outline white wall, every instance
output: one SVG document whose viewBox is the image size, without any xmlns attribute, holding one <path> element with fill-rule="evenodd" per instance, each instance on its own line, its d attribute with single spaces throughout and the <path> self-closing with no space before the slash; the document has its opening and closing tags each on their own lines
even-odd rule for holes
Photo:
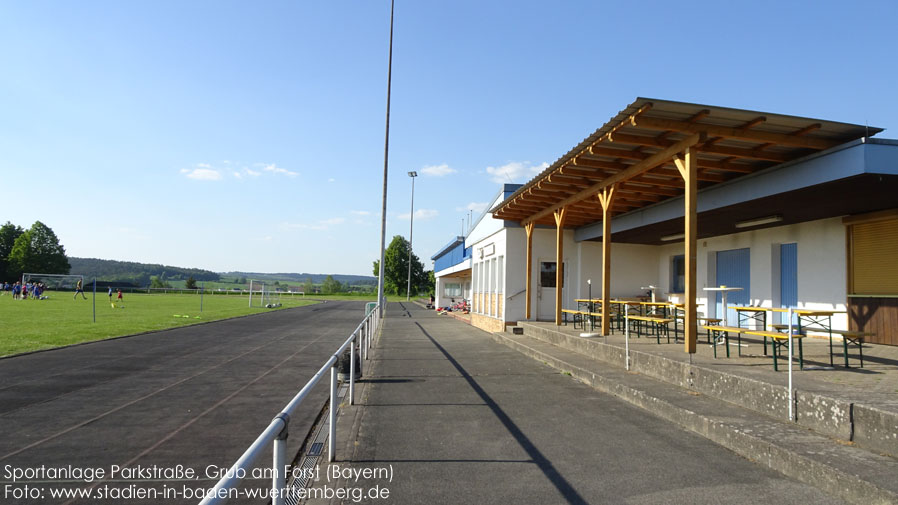
<svg viewBox="0 0 898 505">
<path fill-rule="evenodd" d="M 698 240 L 697 269 L 698 302 L 706 305 L 699 307 L 699 312 L 715 316 L 714 296 L 709 297 L 701 288 L 716 286 L 715 264 L 716 252 L 744 248 L 750 248 L 751 279 L 749 296 L 751 304 L 764 307 L 780 307 L 778 249 L 780 244 L 797 243 L 798 255 L 798 308 L 845 311 L 847 298 L 846 286 L 847 280 L 846 231 L 840 217 L 740 233 L 706 239 Z M 683 253 L 683 243 L 678 243 L 659 247 L 658 278 L 665 293 L 670 291 L 670 265 L 672 256 Z M 832 317 L 834 328 L 847 329 L 847 314 L 838 314 Z"/>
<path fill-rule="evenodd" d="M 658 276 L 659 248 L 655 246 L 636 244 L 611 244 L 611 297 L 631 297 L 644 295 L 646 291 L 641 287 L 651 285 L 660 286 Z M 580 295 L 576 298 L 588 298 L 588 286 L 585 279 L 592 279 L 592 292 L 593 298 L 600 298 L 602 288 L 602 242 L 585 241 L 578 244 L 580 249 L 581 272 Z M 659 300 L 664 298 L 662 289 L 655 292 Z"/>
</svg>

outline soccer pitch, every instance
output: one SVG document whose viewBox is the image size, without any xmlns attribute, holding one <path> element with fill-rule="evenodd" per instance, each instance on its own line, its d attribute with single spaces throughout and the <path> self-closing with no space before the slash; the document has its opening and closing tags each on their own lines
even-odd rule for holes
<svg viewBox="0 0 898 505">
<path fill-rule="evenodd" d="M 200 296 L 193 294 L 124 294 L 122 307 L 112 308 L 106 293 L 96 293 L 96 323 L 93 322 L 93 307 L 90 292 L 85 300 L 79 295 L 77 299 L 72 299 L 73 292 L 46 292 L 49 298 L 44 300 L 13 300 L 10 294 L 0 296 L 0 356 L 56 347 L 77 343 L 170 328 L 287 308 L 313 304 L 315 301 L 285 296 L 281 297 L 282 308 L 278 309 L 248 307 L 248 296 L 203 295 L 203 311 L 200 312 Z"/>
</svg>

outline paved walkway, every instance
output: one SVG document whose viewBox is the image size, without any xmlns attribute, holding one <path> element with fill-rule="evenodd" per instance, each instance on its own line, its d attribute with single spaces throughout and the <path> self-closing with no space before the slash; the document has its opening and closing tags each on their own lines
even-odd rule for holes
<svg viewBox="0 0 898 505">
<path fill-rule="evenodd" d="M 811 487 L 790 480 L 616 398 L 601 393 L 492 340 L 487 333 L 410 304 L 390 304 L 384 328 L 359 395 L 359 407 L 345 406 L 338 423 L 338 466 L 371 472 L 366 477 L 345 479 L 339 484 L 365 492 L 389 490 L 389 499 L 362 499 L 362 503 L 617 503 L 640 504 L 681 503 L 841 503 Z M 354 503 L 356 495 L 331 502 Z"/>
</svg>

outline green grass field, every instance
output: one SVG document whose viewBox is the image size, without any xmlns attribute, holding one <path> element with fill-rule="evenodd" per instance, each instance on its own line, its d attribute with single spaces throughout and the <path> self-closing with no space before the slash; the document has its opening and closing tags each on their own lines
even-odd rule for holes
<svg viewBox="0 0 898 505">
<path fill-rule="evenodd" d="M 56 347 L 83 342 L 100 340 L 113 337 L 182 326 L 279 309 L 249 308 L 247 296 L 203 296 L 203 313 L 200 312 L 200 299 L 199 295 L 151 294 L 124 294 L 124 308 L 112 308 L 106 294 L 96 296 L 96 323 L 94 323 L 91 294 L 86 301 L 80 297 L 76 300 L 72 299 L 72 292 L 48 292 L 49 300 L 13 300 L 9 294 L 0 296 L 0 356 Z M 299 297 L 281 296 L 282 309 L 317 303 L 312 300 Z"/>
</svg>

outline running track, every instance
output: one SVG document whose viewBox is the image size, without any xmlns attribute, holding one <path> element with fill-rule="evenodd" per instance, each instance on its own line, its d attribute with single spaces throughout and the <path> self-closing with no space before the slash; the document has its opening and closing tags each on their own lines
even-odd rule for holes
<svg viewBox="0 0 898 505">
<path fill-rule="evenodd" d="M 191 487 L 211 487 L 215 482 L 204 475 L 207 465 L 229 467 L 364 318 L 363 302 L 330 302 L 316 305 L 14 357 L 0 360 L 0 484 L 8 483 L 7 469 L 45 466 L 110 469 L 113 465 L 169 468 L 179 464 L 196 470 L 201 480 L 186 483 Z M 291 418 L 288 454 L 296 454 L 328 396 L 324 379 Z M 0 503 L 194 503 L 198 500 L 51 500 L 18 500 L 0 491 Z M 91 487 L 84 483 L 34 482 L 34 487 Z M 184 482 L 139 482 L 138 487 L 182 486 Z M 125 486 L 133 483 L 109 481 L 96 486 Z M 270 465 L 270 450 L 259 461 Z M 265 482 L 254 481 L 250 486 L 265 487 Z"/>
</svg>

